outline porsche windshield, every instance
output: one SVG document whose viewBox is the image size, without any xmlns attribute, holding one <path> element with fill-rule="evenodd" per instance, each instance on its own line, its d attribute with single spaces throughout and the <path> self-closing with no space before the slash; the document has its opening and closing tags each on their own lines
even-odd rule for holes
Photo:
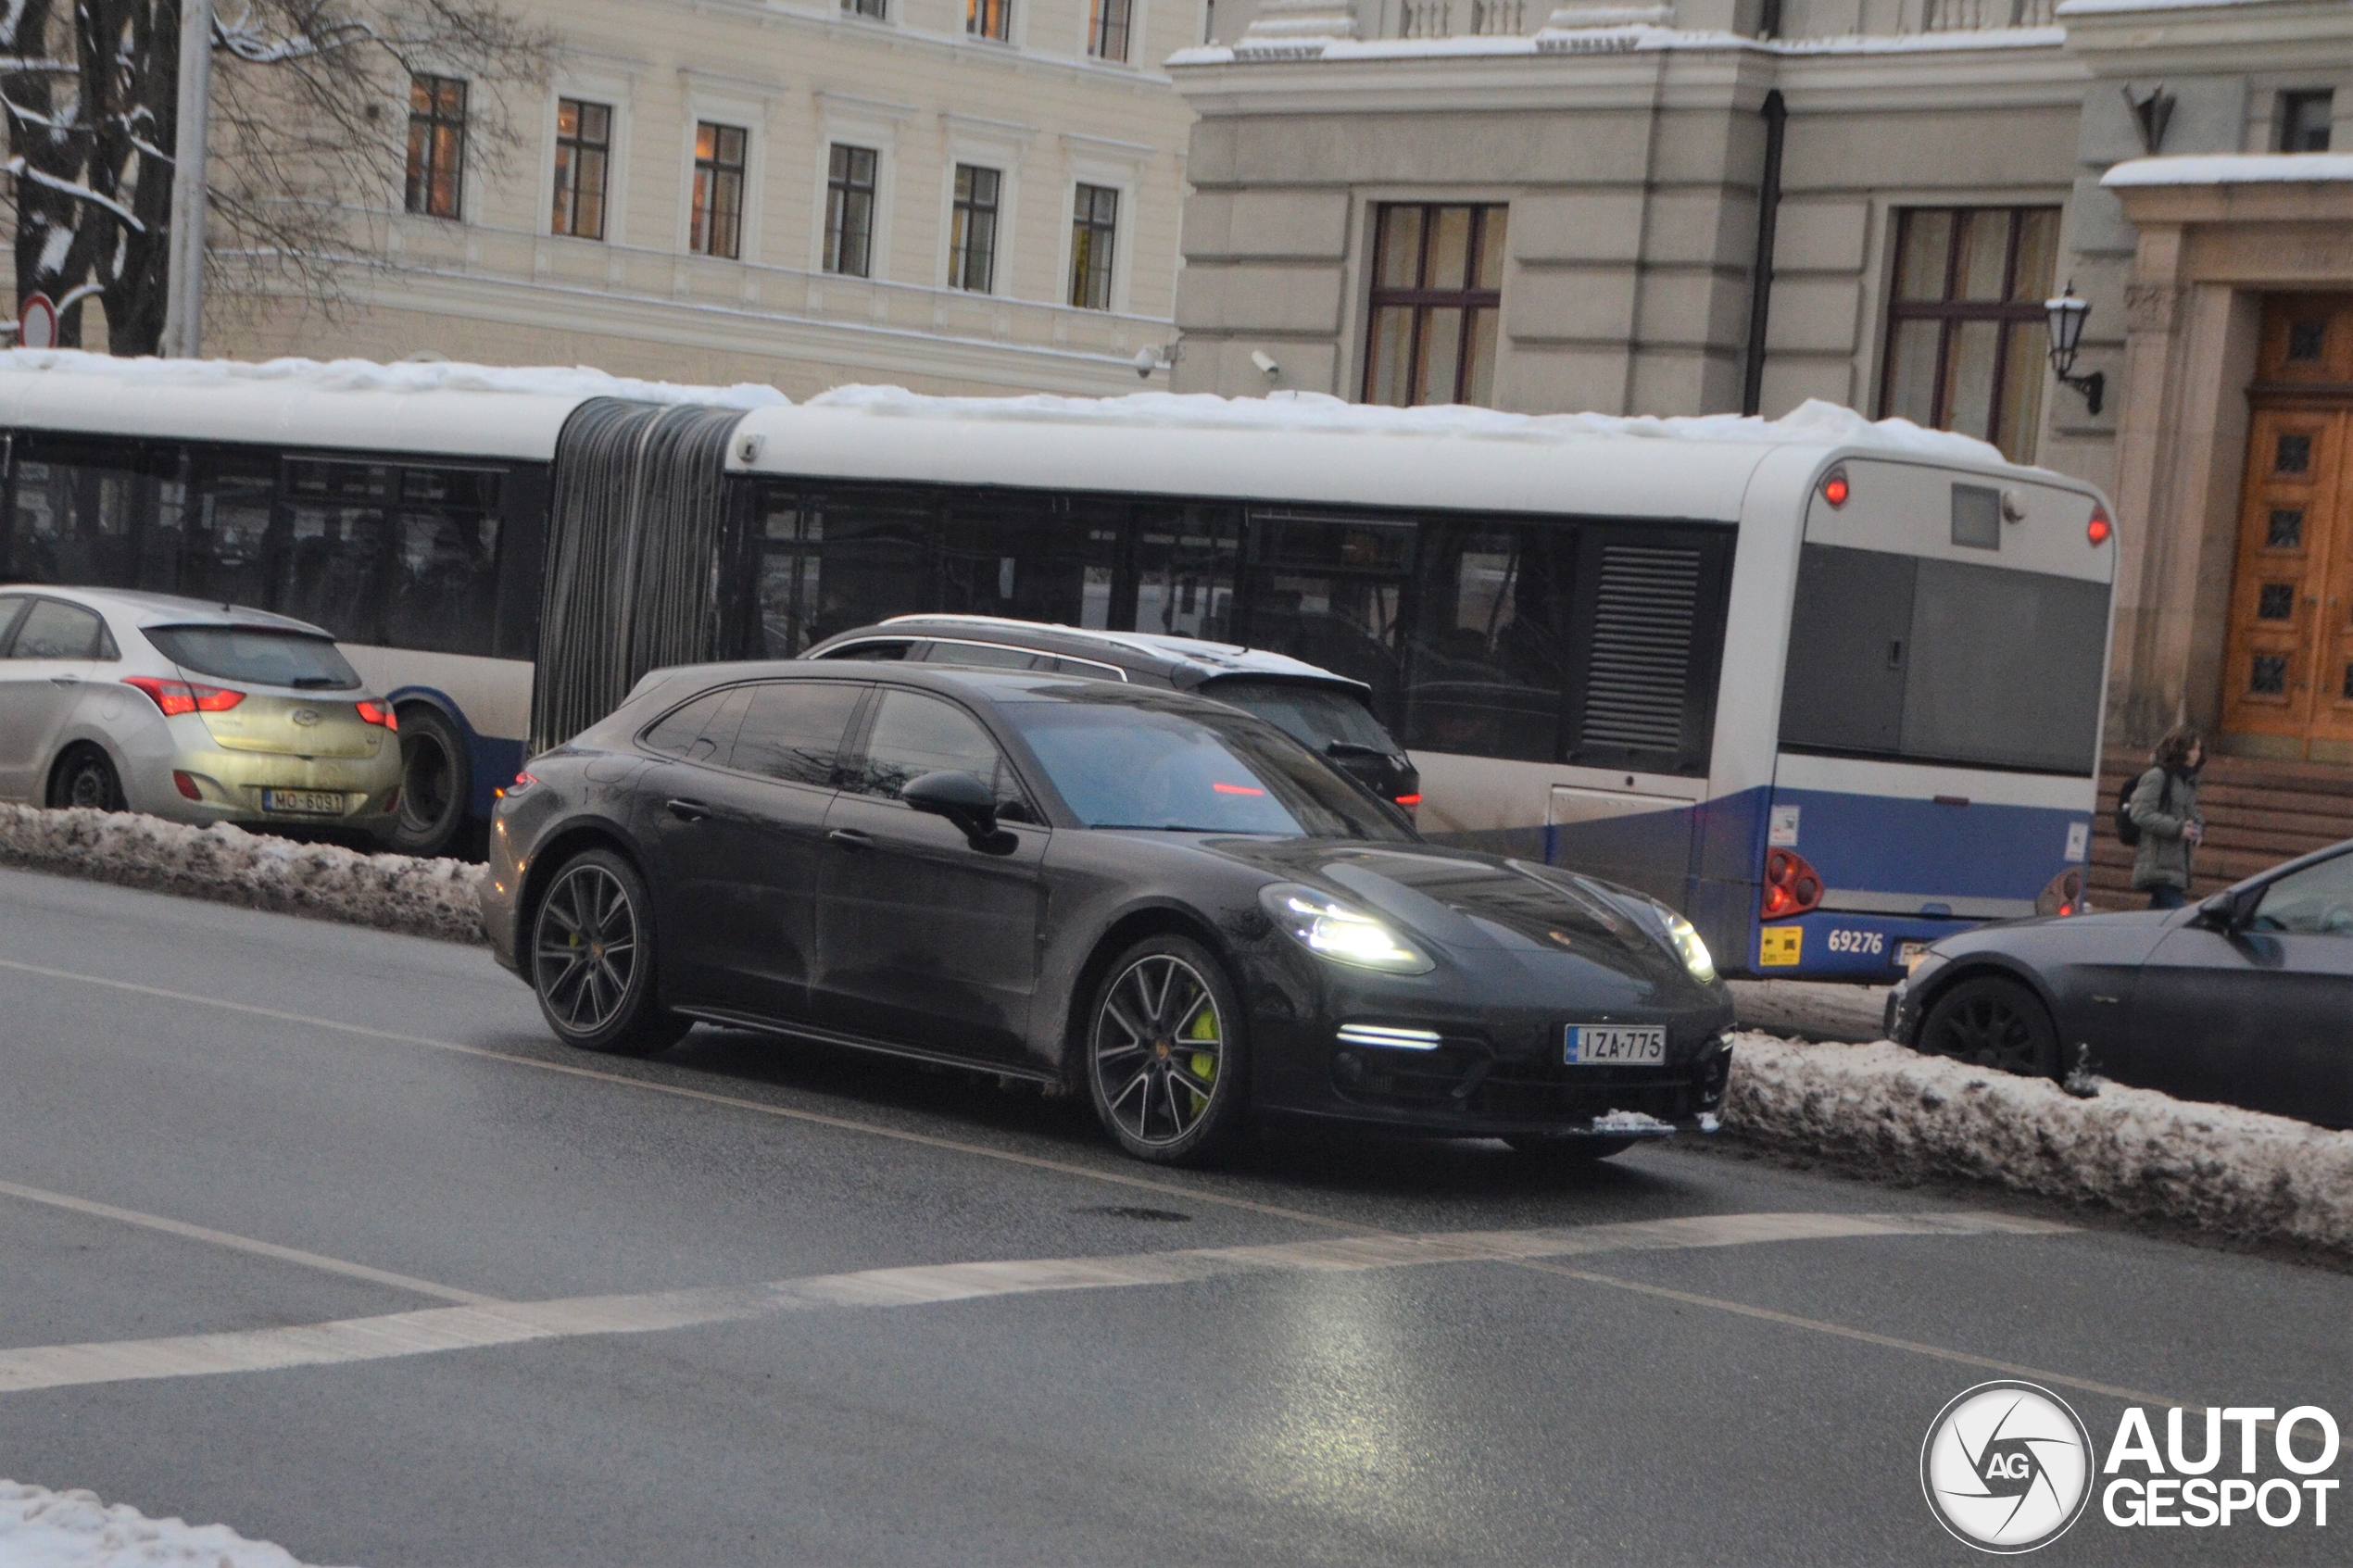
<svg viewBox="0 0 2353 1568">
<path fill-rule="evenodd" d="M 1278 730 L 1248 716 L 1072 698 L 1007 703 L 1002 709 L 1020 731 L 1065 802 L 1087 826 L 1411 842 L 1412 835 L 1362 791 Z"/>
</svg>

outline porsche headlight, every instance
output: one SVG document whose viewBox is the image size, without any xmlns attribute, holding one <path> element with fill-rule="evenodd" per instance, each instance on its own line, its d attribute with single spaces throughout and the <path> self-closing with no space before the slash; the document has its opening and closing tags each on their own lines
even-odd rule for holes
<svg viewBox="0 0 2353 1568">
<path fill-rule="evenodd" d="M 1708 948 L 1692 922 L 1680 915 L 1670 912 L 1667 916 L 1667 933 L 1685 966 L 1694 978 L 1703 984 L 1713 983 L 1718 977 Z"/>
<path fill-rule="evenodd" d="M 1435 968 L 1433 960 L 1383 922 L 1315 890 L 1297 885 L 1278 884 L 1262 894 L 1262 902 L 1279 928 L 1318 956 L 1340 964 L 1402 974 L 1424 974 Z"/>
</svg>

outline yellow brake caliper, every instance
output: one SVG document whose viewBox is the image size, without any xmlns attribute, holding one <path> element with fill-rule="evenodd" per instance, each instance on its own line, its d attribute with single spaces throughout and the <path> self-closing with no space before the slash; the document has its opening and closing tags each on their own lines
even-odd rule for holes
<svg viewBox="0 0 2353 1568">
<path fill-rule="evenodd" d="M 1220 1040 L 1214 1003 L 1204 1005 L 1185 1036 L 1193 1041 L 1215 1044 Z M 1189 1065 L 1192 1074 L 1201 1080 L 1214 1082 L 1218 1059 L 1213 1052 L 1196 1051 L 1190 1055 Z M 1197 1115 L 1206 1103 L 1205 1096 L 1188 1085 L 1194 1101 L 1193 1109 Z"/>
</svg>

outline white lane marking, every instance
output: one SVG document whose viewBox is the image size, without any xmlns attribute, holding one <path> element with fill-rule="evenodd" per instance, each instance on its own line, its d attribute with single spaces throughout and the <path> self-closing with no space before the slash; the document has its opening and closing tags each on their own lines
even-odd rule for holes
<svg viewBox="0 0 2353 1568">
<path fill-rule="evenodd" d="M 359 1280 L 363 1280 L 455 1303 L 472 1304 L 497 1301 L 498 1298 L 470 1292 L 387 1271 L 154 1215 L 0 1180 L 0 1195 L 155 1231 Z"/>
<path fill-rule="evenodd" d="M 1368 1236 L 1114 1256 L 988 1261 L 883 1269 L 733 1286 L 525 1302 L 483 1303 L 282 1328 L 116 1342 L 36 1347 L 0 1351 L 0 1394 L 96 1384 L 335 1364 L 587 1336 L 640 1333 L 741 1321 L 812 1309 L 896 1307 L 1047 1292 L 1186 1284 L 1237 1274 L 1354 1272 L 1444 1263 L 1504 1262 L 1614 1251 L 1674 1249 L 1869 1236 L 2060 1234 L 2072 1227 L 1993 1212 L 1949 1211 L 1916 1214 L 1752 1213 L 1551 1229 Z"/>
<path fill-rule="evenodd" d="M 408 1044 L 520 1067 L 844 1130 L 1242 1210 L 1354 1234 L 1388 1235 L 1382 1228 L 1343 1219 L 1260 1202 L 1117 1171 L 1106 1170 L 774 1103 L 497 1050 L 22 962 L 0 958 L 0 969 L 203 1006 L 368 1038 Z"/>
</svg>

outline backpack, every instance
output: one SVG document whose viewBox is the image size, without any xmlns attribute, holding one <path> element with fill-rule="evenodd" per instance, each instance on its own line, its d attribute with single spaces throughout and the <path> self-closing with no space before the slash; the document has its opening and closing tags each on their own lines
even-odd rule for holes
<svg viewBox="0 0 2353 1568">
<path fill-rule="evenodd" d="M 2120 845 L 2127 847 L 2137 847 L 2142 838 L 2141 827 L 2130 816 L 2130 803 L 2137 792 L 2139 784 L 2152 772 L 2159 772 L 2160 769 L 2151 768 L 2139 774 L 2120 793 L 2114 811 L 2114 833 Z M 2170 780 L 2161 789 L 2160 807 L 2164 804 L 2170 794 Z"/>
</svg>

